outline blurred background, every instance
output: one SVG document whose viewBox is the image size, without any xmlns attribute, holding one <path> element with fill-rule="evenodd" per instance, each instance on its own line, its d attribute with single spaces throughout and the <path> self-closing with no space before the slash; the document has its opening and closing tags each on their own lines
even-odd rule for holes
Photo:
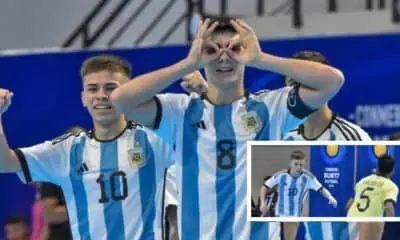
<svg viewBox="0 0 400 240">
<path fill-rule="evenodd" d="M 80 102 L 81 80 L 79 74 L 80 65 L 85 58 L 101 53 L 115 53 L 127 59 L 132 63 L 134 76 L 171 64 L 186 56 L 190 41 L 201 16 L 229 16 L 242 18 L 253 27 L 265 52 L 287 57 L 298 51 L 305 50 L 319 51 L 327 57 L 331 64 L 343 71 L 346 77 L 345 85 L 330 105 L 340 116 L 361 126 L 375 139 L 387 139 L 389 135 L 400 130 L 399 62 L 400 58 L 400 8 L 397 0 L 202 0 L 85 0 L 49 0 L 19 1 L 5 0 L 0 2 L 0 87 L 9 89 L 14 92 L 13 104 L 3 118 L 4 126 L 11 147 L 27 146 L 62 135 L 66 129 L 76 125 L 91 129 L 91 120 Z M 0 224 L 13 214 L 22 214 L 29 226 L 36 190 L 34 186 L 22 185 L 16 176 L 9 174 L 0 174 L 0 186 L 3 192 L 0 202 Z M 246 75 L 246 87 L 252 92 L 266 87 L 273 89 L 283 86 L 282 76 L 249 68 Z M 166 91 L 181 92 L 180 84 L 175 84 Z M 0 227 L 0 238 L 5 234 Z"/>
</svg>

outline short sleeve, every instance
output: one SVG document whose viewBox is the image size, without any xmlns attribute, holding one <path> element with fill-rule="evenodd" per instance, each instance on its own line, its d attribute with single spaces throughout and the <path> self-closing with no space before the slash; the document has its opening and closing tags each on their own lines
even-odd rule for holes
<svg viewBox="0 0 400 240">
<path fill-rule="evenodd" d="M 270 189 L 274 188 L 277 184 L 280 176 L 280 174 L 274 174 L 273 176 L 264 182 L 264 186 Z"/>
<path fill-rule="evenodd" d="M 48 182 L 56 184 L 59 184 L 61 178 L 67 175 L 69 167 L 68 160 L 69 162 L 69 153 L 74 137 L 69 135 L 64 138 L 60 138 L 53 141 L 47 141 L 43 143 L 29 147 L 17 149 L 14 150 L 21 164 L 22 171 L 17 174 L 24 183 L 36 182 Z"/>
<path fill-rule="evenodd" d="M 173 148 L 174 147 L 169 144 L 162 138 L 156 134 L 155 135 L 154 131 L 149 129 L 145 127 L 142 129 L 146 134 L 148 138 L 154 153 L 158 163 L 159 161 L 165 169 L 171 166 L 175 162 L 173 156 Z"/>
<path fill-rule="evenodd" d="M 308 188 L 312 190 L 317 191 L 321 190 L 323 186 L 322 185 L 316 177 L 310 173 L 311 174 L 307 177 L 309 177 L 309 181 Z"/>
<path fill-rule="evenodd" d="M 177 126 L 183 123 L 184 114 L 190 97 L 184 94 L 160 94 L 155 97 L 157 108 L 157 113 L 155 123 L 153 127 L 154 132 L 166 141 L 166 142 L 172 146 L 175 144 Z"/>
<path fill-rule="evenodd" d="M 270 123 L 272 128 L 279 128 L 281 137 L 285 136 L 288 132 L 294 129 L 299 126 L 303 122 L 306 117 L 315 111 L 304 104 L 299 95 L 299 87 L 285 87 L 280 89 L 259 94 L 265 104 L 266 104 L 269 111 Z"/>
<path fill-rule="evenodd" d="M 389 201 L 393 201 L 395 203 L 397 202 L 398 192 L 399 191 L 397 186 L 395 184 L 391 184 L 387 191 L 386 190 L 385 198 L 385 202 Z"/>
</svg>

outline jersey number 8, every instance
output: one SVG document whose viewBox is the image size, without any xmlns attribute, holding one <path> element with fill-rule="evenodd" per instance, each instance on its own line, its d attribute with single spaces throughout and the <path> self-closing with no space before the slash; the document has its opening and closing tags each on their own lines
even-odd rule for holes
<svg viewBox="0 0 400 240">
<path fill-rule="evenodd" d="M 233 140 L 227 139 L 223 140 L 219 140 L 217 143 L 217 164 L 218 168 L 225 170 L 227 170 L 235 168 L 236 164 L 236 144 Z"/>
</svg>

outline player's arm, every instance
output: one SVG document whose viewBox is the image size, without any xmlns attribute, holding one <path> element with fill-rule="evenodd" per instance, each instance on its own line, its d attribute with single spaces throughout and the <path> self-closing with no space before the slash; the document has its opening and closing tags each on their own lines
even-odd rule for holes
<svg viewBox="0 0 400 240">
<path fill-rule="evenodd" d="M 348 212 L 351 207 L 354 201 L 354 199 L 352 198 L 350 198 L 347 203 L 346 206 L 346 212 L 347 210 Z"/>
<path fill-rule="evenodd" d="M 395 213 L 394 201 L 392 200 L 387 200 L 389 201 L 385 201 L 384 207 L 385 209 L 386 217 L 394 217 L 396 216 Z"/>
<path fill-rule="evenodd" d="M 10 149 L 3 127 L 2 120 L 3 115 L 7 110 L 11 104 L 12 96 L 13 98 L 13 93 L 6 89 L 0 89 L 0 172 L 17 172 L 21 170 L 21 165 L 17 156 L 17 153 Z"/>
<path fill-rule="evenodd" d="M 276 174 L 275 174 L 270 178 L 264 182 L 263 186 L 261 186 L 260 191 L 260 210 L 263 212 L 265 209 L 265 199 L 266 195 L 270 194 L 274 191 L 273 188 L 277 185 L 277 181 L 279 177 L 279 173 L 278 173 Z"/>
<path fill-rule="evenodd" d="M 396 203 L 399 191 L 397 185 L 393 184 L 389 185 L 389 187 L 388 191 L 386 191 L 385 201 L 384 202 L 385 212 L 387 217 L 395 217 L 395 213 L 394 204 Z"/>
<path fill-rule="evenodd" d="M 60 206 L 58 197 L 62 196 L 62 192 L 60 188 L 58 186 L 51 184 L 46 183 L 42 183 L 40 188 L 41 192 L 41 201 L 43 209 L 43 214 L 46 221 L 47 222 L 51 224 L 58 224 L 63 223 L 68 221 L 68 219 L 67 210 L 65 205 L 61 205 Z"/>
<path fill-rule="evenodd" d="M 326 188 L 322 187 L 319 191 L 327 200 L 328 198 L 329 204 L 332 204 L 336 209 L 337 205 L 337 201 L 332 195 Z"/>
<path fill-rule="evenodd" d="M 259 45 L 259 42 L 252 28 L 244 22 L 240 20 L 232 20 L 232 24 L 239 33 L 243 42 L 243 47 L 241 52 L 230 51 L 230 55 L 237 60 L 246 64 L 260 69 L 278 73 L 296 80 L 299 83 L 304 86 L 299 89 L 299 94 L 303 102 L 309 107 L 314 109 L 318 109 L 336 94 L 344 83 L 344 77 L 342 72 L 335 68 L 319 63 L 309 61 L 285 58 L 275 56 L 263 52 Z M 233 42 L 231 48 L 236 49 L 239 43 Z"/>
<path fill-rule="evenodd" d="M 156 124 L 157 110 L 157 100 L 154 99 L 155 96 L 169 86 L 186 75 L 195 71 L 202 67 L 208 62 L 218 58 L 220 54 L 218 47 L 211 43 L 206 43 L 204 39 L 211 34 L 213 30 L 217 26 L 216 22 L 209 26 L 210 20 L 207 19 L 204 23 L 201 23 L 196 39 L 193 42 L 192 47 L 187 57 L 175 64 L 140 76 L 114 90 L 111 96 L 111 100 L 118 110 L 127 116 L 128 118 L 148 127 L 152 127 Z"/>
</svg>

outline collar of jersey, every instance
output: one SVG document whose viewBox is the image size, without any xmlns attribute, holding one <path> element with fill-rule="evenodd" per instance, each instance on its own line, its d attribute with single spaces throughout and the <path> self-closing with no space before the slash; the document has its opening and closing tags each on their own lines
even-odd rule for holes
<svg viewBox="0 0 400 240">
<path fill-rule="evenodd" d="M 240 98 L 236 100 L 229 104 L 215 105 L 210 102 L 207 97 L 206 93 L 201 94 L 200 97 L 203 101 L 207 103 L 207 105 L 216 106 L 230 105 L 236 102 L 242 101 L 243 100 L 247 101 L 249 98 L 250 94 L 248 90 L 246 89 L 244 89 L 244 93 L 243 97 Z"/>
<path fill-rule="evenodd" d="M 301 124 L 298 128 L 298 129 L 297 133 L 303 137 L 306 140 L 312 141 L 313 140 L 318 140 L 327 130 L 331 128 L 331 126 L 336 118 L 337 118 L 337 114 L 334 112 L 332 112 L 332 116 L 331 119 L 326 127 L 315 137 L 311 138 L 307 138 L 304 134 L 304 124 Z"/>
</svg>

